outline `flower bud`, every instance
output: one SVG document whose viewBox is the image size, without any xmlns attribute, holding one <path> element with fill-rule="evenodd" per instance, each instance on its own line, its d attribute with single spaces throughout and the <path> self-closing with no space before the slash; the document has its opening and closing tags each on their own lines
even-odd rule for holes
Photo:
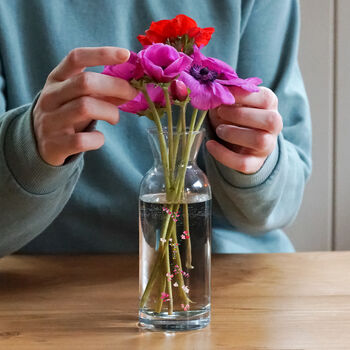
<svg viewBox="0 0 350 350">
<path fill-rule="evenodd" d="M 170 89 L 170 93 L 173 99 L 175 100 L 182 101 L 186 100 L 186 99 L 188 95 L 188 91 L 186 86 L 183 81 L 177 80 L 175 80 L 171 82 Z"/>
</svg>

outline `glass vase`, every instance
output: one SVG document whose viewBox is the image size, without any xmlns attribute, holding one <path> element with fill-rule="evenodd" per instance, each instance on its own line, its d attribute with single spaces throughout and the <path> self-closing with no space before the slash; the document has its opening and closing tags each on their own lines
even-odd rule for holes
<svg viewBox="0 0 350 350">
<path fill-rule="evenodd" d="M 204 136 L 204 131 L 187 131 L 178 133 L 174 130 L 170 135 L 165 127 L 160 133 L 158 129 L 148 129 L 148 135 L 154 159 L 153 167 L 148 171 L 141 182 L 139 200 L 139 290 L 140 296 L 139 319 L 141 326 L 153 330 L 190 330 L 202 328 L 210 323 L 211 225 L 211 189 L 206 175 L 196 164 L 197 155 Z"/>
</svg>

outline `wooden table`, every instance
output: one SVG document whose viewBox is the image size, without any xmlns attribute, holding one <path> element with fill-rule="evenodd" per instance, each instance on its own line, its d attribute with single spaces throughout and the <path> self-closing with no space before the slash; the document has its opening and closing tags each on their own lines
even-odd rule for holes
<svg viewBox="0 0 350 350">
<path fill-rule="evenodd" d="M 0 260 L 0 350 L 81 349 L 175 349 L 179 350 L 206 349 L 268 350 L 277 349 L 291 350 L 312 349 L 317 350 L 350 349 L 350 252 L 332 252 L 327 253 L 270 254 L 264 255 L 221 255 L 213 257 L 212 321 L 210 326 L 202 330 L 179 333 L 147 332 L 137 328 L 138 260 L 136 256 L 121 255 L 117 256 L 10 256 Z"/>
</svg>

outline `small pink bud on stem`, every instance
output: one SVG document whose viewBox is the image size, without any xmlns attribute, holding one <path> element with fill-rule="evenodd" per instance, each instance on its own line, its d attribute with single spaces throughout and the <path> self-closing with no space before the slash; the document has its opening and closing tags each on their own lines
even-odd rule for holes
<svg viewBox="0 0 350 350">
<path fill-rule="evenodd" d="M 182 81 L 178 80 L 175 80 L 171 82 L 170 89 L 170 93 L 173 99 L 176 100 L 181 101 L 185 101 L 188 95 L 188 91 L 186 86 Z"/>
</svg>

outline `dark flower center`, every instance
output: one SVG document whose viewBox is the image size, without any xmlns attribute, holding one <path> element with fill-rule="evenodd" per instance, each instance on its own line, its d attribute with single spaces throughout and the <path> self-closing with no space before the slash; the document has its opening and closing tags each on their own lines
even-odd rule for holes
<svg viewBox="0 0 350 350">
<path fill-rule="evenodd" d="M 216 71 L 210 70 L 206 67 L 204 67 L 194 64 L 190 69 L 190 73 L 195 79 L 200 81 L 201 83 L 205 83 L 212 82 L 217 78 L 218 74 Z"/>
</svg>

